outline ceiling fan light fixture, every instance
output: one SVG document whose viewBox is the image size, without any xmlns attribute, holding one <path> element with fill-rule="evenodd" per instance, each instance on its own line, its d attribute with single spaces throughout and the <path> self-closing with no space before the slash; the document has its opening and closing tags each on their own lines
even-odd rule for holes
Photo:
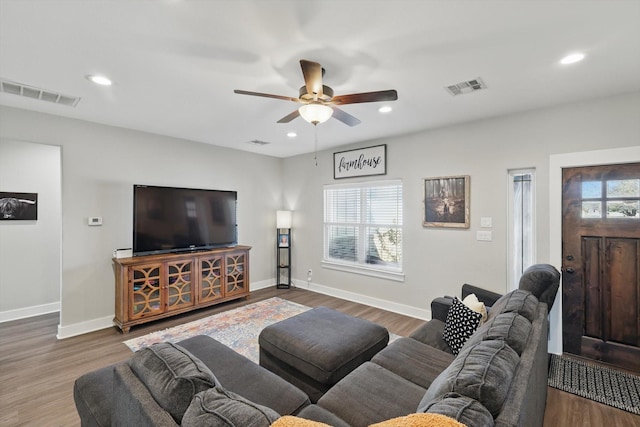
<svg viewBox="0 0 640 427">
<path fill-rule="evenodd" d="M 316 103 L 311 103 L 301 106 L 298 111 L 304 120 L 315 125 L 326 122 L 331 117 L 333 113 L 333 109 L 330 107 L 322 104 Z"/>
</svg>

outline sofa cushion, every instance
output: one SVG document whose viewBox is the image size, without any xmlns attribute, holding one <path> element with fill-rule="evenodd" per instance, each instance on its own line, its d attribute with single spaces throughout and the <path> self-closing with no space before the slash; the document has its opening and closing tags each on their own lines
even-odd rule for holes
<svg viewBox="0 0 640 427">
<path fill-rule="evenodd" d="M 471 346 L 481 341 L 488 340 L 503 340 L 520 356 L 528 340 L 532 325 L 526 318 L 514 312 L 502 313 L 495 316 L 491 320 L 480 327 L 473 336 L 468 339 L 465 346 Z"/>
<path fill-rule="evenodd" d="M 443 333 L 445 325 L 446 316 L 445 314 L 444 320 L 432 319 L 416 329 L 408 337 L 413 339 L 442 351 L 452 354 L 451 349 L 443 338 Z"/>
<path fill-rule="evenodd" d="M 184 413 L 195 395 L 200 392 L 216 385 L 215 377 L 208 367 L 184 348 L 171 343 L 158 343 L 137 351 L 129 361 L 129 365 L 138 378 L 143 382 L 159 405 L 172 415 L 178 424 L 181 422 Z"/>
<path fill-rule="evenodd" d="M 352 427 L 336 415 L 328 410 L 316 404 L 312 404 L 302 409 L 297 415 L 297 417 L 327 424 L 333 427 Z"/>
<path fill-rule="evenodd" d="M 489 410 L 494 417 L 499 413 L 509 390 L 514 373 L 519 361 L 517 353 L 501 340 L 480 342 L 464 349 L 448 368 L 437 377 L 426 392 L 418 407 L 420 413 L 435 400 L 448 393 L 456 393 L 477 400 Z"/>
<path fill-rule="evenodd" d="M 187 427 L 268 427 L 281 416 L 269 408 L 254 403 L 232 392 L 226 390 L 219 385 L 201 392 L 196 395 L 184 414 L 181 425 Z"/>
<path fill-rule="evenodd" d="M 472 398 L 455 393 L 448 393 L 434 400 L 420 409 L 426 412 L 445 415 L 455 420 L 468 426 L 481 427 L 494 427 L 494 419 L 491 413 L 480 403 Z"/>
<path fill-rule="evenodd" d="M 467 340 L 477 329 L 482 319 L 482 314 L 475 311 L 465 305 L 459 299 L 454 298 L 451 309 L 448 312 L 443 333 L 443 338 L 447 343 L 451 349 L 454 355 L 457 355 Z"/>
<path fill-rule="evenodd" d="M 348 375 L 334 386 L 318 401 L 318 405 L 333 413 L 348 424 L 352 426 L 364 426 L 414 412 L 426 390 L 372 362 L 366 362 Z"/>
<path fill-rule="evenodd" d="M 497 315 L 502 313 L 513 312 L 517 313 L 523 316 L 531 322 L 533 321 L 538 303 L 538 301 L 536 297 L 528 291 L 520 290 L 518 289 L 506 294 L 497 301 L 490 309 L 487 320 L 491 319 Z"/>
<path fill-rule="evenodd" d="M 555 300 L 559 285 L 561 274 L 554 266 L 547 264 L 535 264 L 526 269 L 519 282 L 519 289 L 529 291 L 541 302 L 546 303 L 550 311 Z"/>
<path fill-rule="evenodd" d="M 406 379 L 426 389 L 440 373 L 450 365 L 454 358 L 452 354 L 442 351 L 411 338 L 401 337 L 396 340 L 376 355 L 371 361 Z"/>
</svg>

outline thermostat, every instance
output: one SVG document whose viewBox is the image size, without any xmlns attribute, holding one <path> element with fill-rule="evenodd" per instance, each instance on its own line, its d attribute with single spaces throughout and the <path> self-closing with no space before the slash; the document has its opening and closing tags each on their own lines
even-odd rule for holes
<svg viewBox="0 0 640 427">
<path fill-rule="evenodd" d="M 88 220 L 88 225 L 91 226 L 98 226 L 102 225 L 102 217 L 89 217 Z"/>
</svg>

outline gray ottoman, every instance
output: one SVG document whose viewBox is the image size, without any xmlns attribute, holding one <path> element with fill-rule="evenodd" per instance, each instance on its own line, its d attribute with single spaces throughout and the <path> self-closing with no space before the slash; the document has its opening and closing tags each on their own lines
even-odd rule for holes
<svg viewBox="0 0 640 427">
<path fill-rule="evenodd" d="M 314 403 L 337 382 L 363 363 L 370 360 L 373 356 L 386 346 L 389 340 L 388 331 L 383 327 L 363 319 L 356 318 L 325 307 L 319 307 L 266 327 L 259 335 L 260 357 L 260 365 L 268 369 L 304 391 Z"/>
</svg>

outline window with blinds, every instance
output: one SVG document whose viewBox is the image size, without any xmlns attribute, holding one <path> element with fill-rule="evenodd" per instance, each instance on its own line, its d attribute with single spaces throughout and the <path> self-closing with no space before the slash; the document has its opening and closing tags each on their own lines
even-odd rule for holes
<svg viewBox="0 0 640 427">
<path fill-rule="evenodd" d="M 324 255 L 323 264 L 333 264 L 371 274 L 377 271 L 402 274 L 403 212 L 402 182 L 398 180 L 351 184 L 328 185 L 324 187 Z"/>
</svg>

